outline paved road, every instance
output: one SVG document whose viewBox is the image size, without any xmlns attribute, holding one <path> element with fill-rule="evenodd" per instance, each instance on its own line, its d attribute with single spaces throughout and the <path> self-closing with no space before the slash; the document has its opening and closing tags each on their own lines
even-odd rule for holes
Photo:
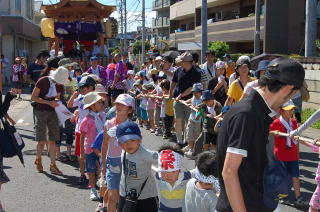
<svg viewBox="0 0 320 212">
<path fill-rule="evenodd" d="M 28 211 L 32 212 L 45 211 L 56 212 L 54 211 L 79 212 L 93 212 L 98 204 L 89 200 L 89 190 L 85 187 L 79 187 L 77 184 L 79 174 L 76 163 L 65 163 L 57 162 L 58 166 L 63 171 L 64 175 L 60 176 L 51 175 L 49 171 L 49 159 L 45 156 L 43 157 L 44 173 L 37 173 L 33 163 L 35 159 L 35 151 L 36 143 L 34 142 L 32 109 L 29 101 L 18 101 L 14 100 L 13 105 L 9 113 L 17 122 L 17 128 L 24 139 L 26 146 L 23 151 L 25 160 L 25 168 L 21 165 L 17 157 L 4 160 L 5 170 L 12 181 L 2 186 L 0 198 L 7 212 L 16 211 Z M 300 166 L 302 182 L 302 191 L 304 196 L 309 199 L 316 186 L 314 180 L 316 167 L 318 162 L 318 156 L 302 146 Z M 144 137 L 143 142 L 145 146 L 153 150 L 158 150 L 156 149 L 166 141 L 151 134 L 143 129 L 142 132 Z M 192 169 L 195 161 L 184 159 L 184 167 L 187 169 Z M 300 211 L 292 207 L 280 205 L 281 211 L 289 212 Z M 320 131 L 308 131 L 309 135 L 314 135 Z M 30 98 L 27 94 L 22 97 L 26 99 Z M 62 151 L 66 150 L 64 145 Z"/>
</svg>

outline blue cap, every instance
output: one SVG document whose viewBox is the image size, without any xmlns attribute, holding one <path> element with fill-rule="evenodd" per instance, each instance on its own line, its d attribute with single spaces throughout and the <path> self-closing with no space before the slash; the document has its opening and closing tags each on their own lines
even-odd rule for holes
<svg viewBox="0 0 320 212">
<path fill-rule="evenodd" d="M 223 106 L 221 112 L 223 115 L 224 113 L 225 115 L 226 111 L 227 113 L 230 108 L 230 106 Z"/>
<path fill-rule="evenodd" d="M 203 89 L 203 85 L 200 83 L 196 83 L 194 84 L 193 85 L 192 92 L 202 92 Z"/>
<path fill-rule="evenodd" d="M 212 91 L 210 90 L 207 90 L 203 91 L 203 92 L 201 97 L 202 101 L 210 100 L 214 100 L 215 99 L 213 93 L 212 95 Z"/>
<path fill-rule="evenodd" d="M 97 60 L 98 60 L 98 57 L 96 56 L 92 56 L 90 59 L 90 61 Z"/>
<path fill-rule="evenodd" d="M 258 77 L 260 72 L 260 71 L 265 70 L 267 70 L 268 66 L 270 62 L 269 60 L 263 60 L 259 62 L 257 70 L 255 72 L 255 77 Z"/>
<path fill-rule="evenodd" d="M 118 125 L 116 131 L 116 136 L 119 142 L 122 144 L 126 143 L 129 140 L 140 140 L 142 139 L 141 132 L 138 125 L 134 122 L 130 121 L 126 121 Z"/>
</svg>

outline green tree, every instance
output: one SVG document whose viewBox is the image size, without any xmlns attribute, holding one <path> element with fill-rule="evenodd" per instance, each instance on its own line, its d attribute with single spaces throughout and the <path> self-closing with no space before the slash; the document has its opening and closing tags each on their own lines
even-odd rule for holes
<svg viewBox="0 0 320 212">
<path fill-rule="evenodd" d="M 229 53 L 230 48 L 228 44 L 226 42 L 222 41 L 213 41 L 215 42 L 209 41 L 208 48 L 210 50 L 214 51 L 216 55 L 216 57 L 221 59 L 222 58 L 224 54 Z"/>
<path fill-rule="evenodd" d="M 133 45 L 133 54 L 136 55 L 140 53 L 141 53 L 142 47 L 142 42 L 141 40 L 137 40 Z M 145 52 L 147 52 L 151 47 L 151 45 L 149 41 L 146 41 L 145 44 Z"/>
</svg>

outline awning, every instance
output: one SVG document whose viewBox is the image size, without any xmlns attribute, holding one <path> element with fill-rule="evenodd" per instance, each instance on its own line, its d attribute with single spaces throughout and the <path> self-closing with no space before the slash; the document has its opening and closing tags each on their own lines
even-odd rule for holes
<svg viewBox="0 0 320 212">
<path fill-rule="evenodd" d="M 41 33 L 40 26 L 37 25 L 21 16 L 15 16 L 3 15 L 1 16 L 0 17 L 0 23 L 2 30 L 2 34 L 11 34 L 22 35 L 22 36 L 30 38 L 30 39 L 40 41 L 41 39 Z"/>
<path fill-rule="evenodd" d="M 178 50 L 181 51 L 194 51 L 201 50 L 202 44 L 199 42 L 185 42 L 181 43 L 178 43 Z"/>
</svg>

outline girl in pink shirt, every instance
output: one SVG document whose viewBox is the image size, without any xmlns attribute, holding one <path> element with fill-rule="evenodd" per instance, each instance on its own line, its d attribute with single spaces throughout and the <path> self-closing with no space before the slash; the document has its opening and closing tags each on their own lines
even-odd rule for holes
<svg viewBox="0 0 320 212">
<path fill-rule="evenodd" d="M 107 121 L 104 127 L 104 140 L 102 146 L 101 156 L 102 162 L 102 174 L 107 176 L 106 177 L 107 190 L 104 194 L 104 203 L 103 207 L 108 208 L 108 212 L 115 212 L 117 203 L 119 198 L 119 190 L 121 174 L 121 154 L 122 150 L 116 138 L 116 130 L 118 125 L 128 120 L 129 116 L 133 111 L 135 103 L 135 99 L 128 94 L 120 94 L 116 99 L 114 103 L 116 110 L 116 114 L 115 118 Z"/>
</svg>

